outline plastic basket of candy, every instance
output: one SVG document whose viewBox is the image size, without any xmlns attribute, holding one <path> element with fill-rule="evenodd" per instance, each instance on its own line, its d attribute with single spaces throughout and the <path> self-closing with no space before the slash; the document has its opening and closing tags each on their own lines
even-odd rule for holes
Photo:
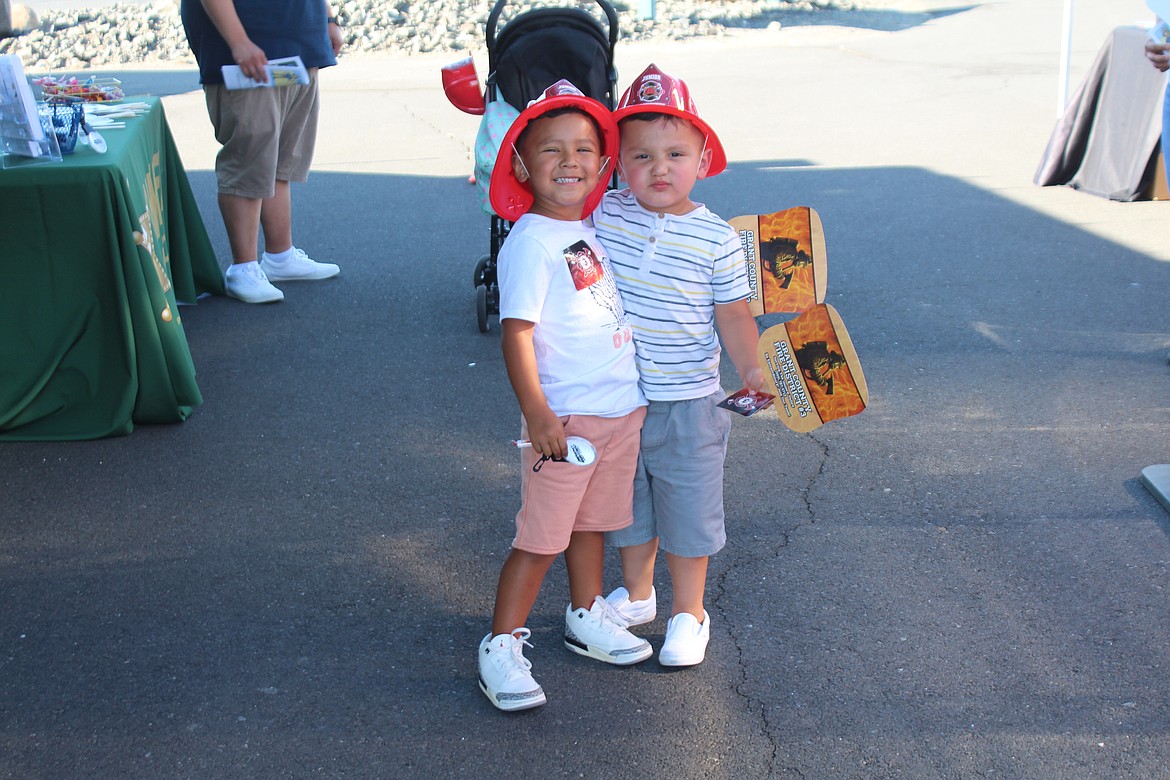
<svg viewBox="0 0 1170 780">
<path fill-rule="evenodd" d="M 62 97 L 72 98 L 88 102 L 109 102 L 124 99 L 120 79 L 91 77 L 83 81 L 73 77 L 60 77 L 46 76 L 34 80 L 34 83 L 40 86 L 46 99 Z"/>
</svg>

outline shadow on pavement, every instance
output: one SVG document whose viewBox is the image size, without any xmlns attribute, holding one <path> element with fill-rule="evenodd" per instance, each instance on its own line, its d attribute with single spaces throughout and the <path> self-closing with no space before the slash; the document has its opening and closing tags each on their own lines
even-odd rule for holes
<svg viewBox="0 0 1170 780">
<path fill-rule="evenodd" d="M 726 217 L 812 204 L 825 222 L 829 259 L 828 299 L 847 322 L 872 391 L 869 410 L 800 437 L 766 415 L 736 421 L 727 468 L 728 547 L 711 562 L 712 647 L 705 665 L 676 673 L 604 667 L 560 648 L 565 582 L 560 566 L 551 573 L 531 619 L 534 669 L 551 703 L 519 717 L 497 714 L 475 687 L 474 648 L 485 630 L 518 499 L 517 410 L 501 362 L 498 332 L 477 333 L 471 277 L 475 259 L 487 249 L 488 223 L 464 179 L 317 173 L 293 194 L 299 245 L 344 269 L 338 280 L 285 285 L 286 302 L 262 307 L 214 298 L 181 310 L 205 401 L 184 424 L 140 427 L 126 438 L 74 443 L 11 443 L 0 446 L 0 774 L 7 776 L 466 776 L 493 765 L 519 776 L 628 776 L 807 777 L 939 776 L 995 771 L 1006 776 L 1055 776 L 1113 750 L 1138 774 L 1165 754 L 1170 686 L 1164 676 L 1166 522 L 1162 508 L 1131 481 L 1143 466 L 1166 459 L 1166 305 L 1170 266 L 956 180 L 916 168 L 818 169 L 793 160 L 737 164 L 695 194 Z M 189 175 L 214 243 L 227 263 L 211 172 Z M 645 635 L 661 644 L 663 608 Z"/>
</svg>

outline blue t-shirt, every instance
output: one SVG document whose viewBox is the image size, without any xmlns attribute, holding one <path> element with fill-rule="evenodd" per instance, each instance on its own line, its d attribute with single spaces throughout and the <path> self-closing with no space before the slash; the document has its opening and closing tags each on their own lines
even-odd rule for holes
<svg viewBox="0 0 1170 780">
<path fill-rule="evenodd" d="M 320 68 L 337 64 L 328 36 L 325 0 L 234 0 L 236 11 L 249 38 L 262 49 L 270 60 L 299 55 L 307 68 Z M 181 16 L 190 47 L 199 65 L 201 84 L 223 84 L 221 66 L 235 64 L 230 49 L 208 16 L 200 0 L 181 0 Z"/>
</svg>

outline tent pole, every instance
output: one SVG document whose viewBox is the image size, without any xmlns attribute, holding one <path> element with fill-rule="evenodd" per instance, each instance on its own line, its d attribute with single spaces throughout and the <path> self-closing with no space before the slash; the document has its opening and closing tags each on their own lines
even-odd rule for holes
<svg viewBox="0 0 1170 780">
<path fill-rule="evenodd" d="M 1064 0 L 1061 52 L 1061 59 L 1058 83 L 1057 110 L 1057 117 L 1062 116 L 1067 106 L 1069 87 L 1069 77 L 1071 54 L 1071 46 L 1074 0 Z"/>
</svg>

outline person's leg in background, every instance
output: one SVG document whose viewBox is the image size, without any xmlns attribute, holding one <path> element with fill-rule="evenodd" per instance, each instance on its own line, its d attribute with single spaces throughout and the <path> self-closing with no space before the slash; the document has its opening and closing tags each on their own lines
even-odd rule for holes
<svg viewBox="0 0 1170 780">
<path fill-rule="evenodd" d="M 275 186 L 273 194 L 264 200 L 261 213 L 265 250 L 260 262 L 268 279 L 274 281 L 317 280 L 331 278 L 341 273 L 338 264 L 316 262 L 294 244 L 290 182 L 307 182 L 315 149 L 319 111 L 319 88 L 316 69 L 310 71 L 310 84 L 279 88 L 276 141 Z"/>
</svg>

